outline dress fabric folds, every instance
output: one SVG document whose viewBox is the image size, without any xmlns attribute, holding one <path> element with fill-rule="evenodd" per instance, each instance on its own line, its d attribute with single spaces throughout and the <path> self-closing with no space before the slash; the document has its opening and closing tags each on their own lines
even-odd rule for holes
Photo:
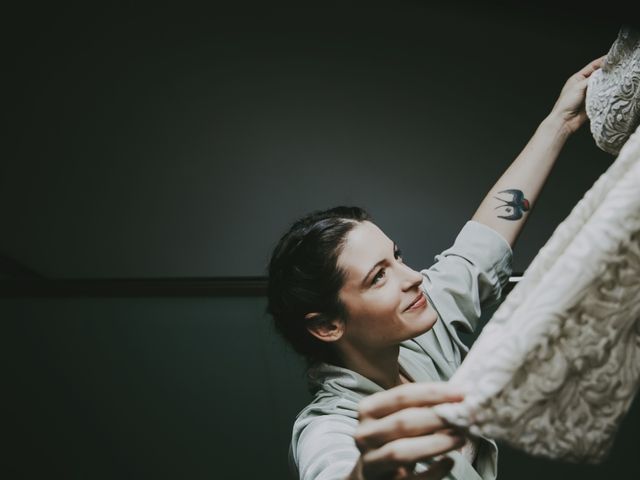
<svg viewBox="0 0 640 480">
<path fill-rule="evenodd" d="M 610 105 L 589 103 L 606 98 L 594 92 L 587 96 L 587 112 L 594 115 L 592 122 L 600 122 L 598 145 L 605 150 L 625 140 L 617 158 L 558 227 L 533 261 L 523 277 L 488 323 L 451 381 L 468 391 L 464 402 L 434 406 L 439 415 L 451 423 L 466 428 L 473 434 L 504 441 L 531 454 L 567 461 L 597 463 L 606 458 L 620 422 L 628 410 L 640 384 L 640 128 L 626 133 L 628 116 L 637 113 L 640 78 L 634 80 L 635 96 L 628 97 L 630 90 L 619 87 L 620 70 L 613 74 L 603 71 L 600 78 L 590 83 L 589 89 L 608 91 Z M 640 55 L 640 43 L 628 44 L 623 28 L 610 53 L 626 58 Z M 627 95 L 624 113 L 616 105 L 620 95 Z M 626 68 L 632 77 L 639 64 L 630 63 Z M 622 52 L 630 45 L 635 50 Z"/>
</svg>

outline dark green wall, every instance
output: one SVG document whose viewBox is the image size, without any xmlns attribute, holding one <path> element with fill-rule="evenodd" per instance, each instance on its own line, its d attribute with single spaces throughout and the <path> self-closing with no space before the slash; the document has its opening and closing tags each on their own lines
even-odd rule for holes
<svg viewBox="0 0 640 480">
<path fill-rule="evenodd" d="M 264 315 L 264 299 L 257 297 L 239 298 L 26 299 L 0 300 L 3 330 L 3 395 L 3 437 L 8 440 L 3 449 L 5 478 L 61 478 L 78 479 L 153 478 L 227 478 L 234 472 L 245 478 L 285 478 L 287 449 L 292 419 L 307 399 L 301 361 L 284 347 Z"/>
</svg>

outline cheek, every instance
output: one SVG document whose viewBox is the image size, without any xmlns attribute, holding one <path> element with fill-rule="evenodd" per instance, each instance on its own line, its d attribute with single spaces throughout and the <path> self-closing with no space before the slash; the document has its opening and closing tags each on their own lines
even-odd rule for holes
<svg viewBox="0 0 640 480">
<path fill-rule="evenodd" d="M 385 315 L 387 316 L 398 311 L 401 299 L 400 296 L 394 288 L 390 285 L 386 285 L 367 298 L 365 302 L 365 307 L 371 314 Z"/>
</svg>

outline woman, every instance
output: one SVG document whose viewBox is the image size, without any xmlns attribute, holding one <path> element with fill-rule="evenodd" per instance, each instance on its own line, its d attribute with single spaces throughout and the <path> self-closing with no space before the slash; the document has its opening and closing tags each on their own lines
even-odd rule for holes
<svg viewBox="0 0 640 480">
<path fill-rule="evenodd" d="M 464 397 L 446 384 L 467 351 L 455 329 L 473 330 L 486 303 L 498 301 L 510 273 L 511 248 L 527 219 L 528 213 L 568 137 L 585 123 L 584 101 L 588 77 L 601 65 L 604 57 L 595 60 L 568 79 L 550 114 L 542 122 L 525 148 L 492 188 L 472 218 L 463 228 L 452 247 L 439 255 L 431 268 L 417 272 L 404 264 L 398 247 L 374 224 L 366 212 L 356 207 L 340 207 L 310 214 L 294 223 L 276 245 L 269 267 L 268 309 L 281 333 L 310 363 L 308 374 L 314 400 L 295 418 L 290 457 L 301 480 L 405 478 L 495 479 L 497 467 L 497 447 L 490 439 L 468 438 L 445 425 L 428 407 L 438 403 L 459 401 Z"/>
</svg>

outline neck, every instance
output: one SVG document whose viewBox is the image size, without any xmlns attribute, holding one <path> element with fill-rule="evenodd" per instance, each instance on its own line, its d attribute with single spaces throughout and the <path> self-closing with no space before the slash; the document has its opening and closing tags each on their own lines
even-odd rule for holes
<svg viewBox="0 0 640 480">
<path fill-rule="evenodd" d="M 388 389 L 403 383 L 401 378 L 398 360 L 399 352 L 399 345 L 388 347 L 384 349 L 368 350 L 357 349 L 346 345 L 340 350 L 340 359 L 343 366 L 358 373 L 371 380 L 385 389 Z"/>
</svg>

